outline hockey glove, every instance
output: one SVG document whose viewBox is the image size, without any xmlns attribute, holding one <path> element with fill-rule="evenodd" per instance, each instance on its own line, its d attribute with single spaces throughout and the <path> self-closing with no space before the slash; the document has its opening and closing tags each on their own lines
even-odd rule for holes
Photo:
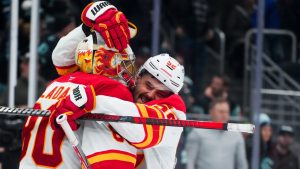
<svg viewBox="0 0 300 169">
<path fill-rule="evenodd" d="M 128 23 L 128 21 L 123 13 L 119 11 L 112 5 L 109 2 L 105 1 L 97 1 L 99 2 L 91 3 L 86 6 L 81 15 L 81 19 L 84 24 L 91 28 L 100 33 L 105 42 L 108 47 L 112 48 L 114 47 L 120 51 L 122 51 L 126 48 L 129 43 L 130 37 L 130 33 Z"/>
<path fill-rule="evenodd" d="M 96 101 L 94 89 L 92 86 L 90 86 L 84 87 L 80 85 L 73 89 L 73 90 L 70 95 L 63 99 L 59 101 L 56 107 L 56 110 L 51 114 L 50 118 L 51 126 L 54 130 L 58 128 L 58 124 L 56 122 L 56 117 L 57 117 L 61 114 L 65 114 L 67 115 L 67 119 L 72 129 L 73 130 L 77 130 L 78 126 L 78 124 L 74 121 L 76 120 L 85 114 L 91 112 L 95 107 L 95 101 Z"/>
</svg>

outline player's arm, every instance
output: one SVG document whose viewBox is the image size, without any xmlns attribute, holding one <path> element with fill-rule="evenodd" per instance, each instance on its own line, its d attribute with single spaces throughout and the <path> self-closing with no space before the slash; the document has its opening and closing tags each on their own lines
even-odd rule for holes
<svg viewBox="0 0 300 169">
<path fill-rule="evenodd" d="M 184 119 L 186 114 L 166 104 L 152 105 L 138 104 L 126 101 L 113 97 L 98 95 L 96 98 L 96 106 L 92 113 L 102 113 L 114 115 L 125 116 L 130 116 L 148 118 L 160 118 L 177 119 L 177 118 Z M 167 129 L 167 135 L 173 132 L 172 127 L 161 126 L 151 125 L 135 124 L 119 123 L 110 123 L 115 130 L 124 138 L 134 146 L 140 149 L 148 148 L 160 144 Z M 178 133 L 181 133 L 182 129 L 181 128 L 177 128 Z M 172 134 L 178 134 L 177 133 Z"/>
<path fill-rule="evenodd" d="M 54 50 L 52 54 L 52 59 L 55 66 L 57 70 L 59 75 L 64 75 L 78 70 L 78 67 L 75 63 L 75 54 L 76 48 L 80 41 L 82 40 L 92 32 L 90 31 L 95 31 L 99 33 L 103 40 L 103 44 L 105 43 L 108 47 L 117 49 L 122 52 L 127 46 L 129 42 L 130 37 L 134 37 L 137 31 L 135 26 L 133 24 L 134 29 L 131 34 L 129 29 L 128 22 L 124 14 L 116 9 L 113 5 L 106 1 L 97 1 L 99 2 L 91 3 L 86 6 L 83 11 L 81 17 L 83 24 L 76 28 L 67 35 L 61 38 Z"/>
<path fill-rule="evenodd" d="M 178 105 L 183 104 L 183 101 L 178 97 L 166 99 L 163 99 L 150 105 L 140 104 L 136 104 L 128 101 L 120 100 L 127 98 L 122 96 L 125 91 L 116 90 L 114 93 L 114 86 L 105 85 L 94 91 L 92 86 L 85 87 L 79 86 L 79 88 L 73 91 L 68 97 L 61 101 L 56 110 L 57 114 L 65 113 L 69 116 L 68 118 L 74 125 L 74 121 L 83 115 L 88 112 L 97 113 L 102 113 L 123 116 L 131 116 L 147 118 L 152 118 L 185 119 L 185 115 Z M 112 121 L 111 125 L 120 135 L 134 146 L 140 149 L 148 148 L 157 145 L 162 141 L 164 134 L 170 135 L 171 137 L 176 134 L 180 135 L 182 131 L 182 128 L 176 128 L 176 132 L 174 127 L 169 127 L 153 125 L 134 124 L 122 123 L 113 123 Z M 177 108 L 175 109 L 176 105 L 172 107 L 172 102 L 177 103 Z M 106 90 L 105 86 L 110 87 L 110 90 Z M 85 107 L 89 107 L 87 112 Z M 129 92 L 124 95 L 130 95 Z M 98 94 L 100 90 L 101 94 Z"/>
<path fill-rule="evenodd" d="M 52 53 L 52 60 L 55 67 L 59 75 L 65 75 L 74 72 L 80 68 L 75 64 L 75 53 L 78 43 L 86 37 L 86 33 L 82 30 L 86 29 L 84 25 L 80 25 L 65 36 L 60 39 Z"/>
</svg>

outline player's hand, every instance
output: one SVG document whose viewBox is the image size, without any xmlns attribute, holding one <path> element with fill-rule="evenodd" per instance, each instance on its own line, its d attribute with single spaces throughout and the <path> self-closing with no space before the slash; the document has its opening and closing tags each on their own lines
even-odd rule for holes
<svg viewBox="0 0 300 169">
<path fill-rule="evenodd" d="M 78 126 L 78 124 L 74 121 L 76 120 L 85 114 L 91 112 L 95 107 L 95 101 L 96 101 L 94 89 L 92 86 L 83 87 L 82 85 L 78 85 L 71 93 L 70 95 L 63 99 L 59 101 L 57 105 L 56 106 L 56 110 L 51 114 L 50 118 L 51 126 L 54 130 L 58 128 L 58 124 L 56 122 L 56 117 L 57 117 L 61 114 L 65 114 L 67 115 L 67 119 L 72 129 L 73 130 L 77 130 Z"/>
<path fill-rule="evenodd" d="M 97 1 L 99 2 L 91 3 L 86 6 L 81 15 L 81 19 L 83 23 L 96 31 L 100 33 L 105 42 L 108 47 L 112 48 L 114 47 L 120 51 L 122 51 L 126 48 L 129 43 L 130 37 L 130 33 L 128 23 L 128 21 L 123 13 L 119 11 L 112 5 L 109 2 L 105 1 Z"/>
</svg>

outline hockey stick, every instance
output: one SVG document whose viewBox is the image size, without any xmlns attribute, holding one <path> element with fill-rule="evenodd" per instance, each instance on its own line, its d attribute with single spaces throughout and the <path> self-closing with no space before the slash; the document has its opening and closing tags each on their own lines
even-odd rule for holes
<svg viewBox="0 0 300 169">
<path fill-rule="evenodd" d="M 71 144 L 81 163 L 84 168 L 85 169 L 91 169 L 91 167 L 90 167 L 86 157 L 81 148 L 79 145 L 79 142 L 76 136 L 72 130 L 68 122 L 67 121 L 67 115 L 63 114 L 61 114 L 56 118 L 56 122 L 61 126 L 63 130 L 66 135 L 67 138 Z"/>
<path fill-rule="evenodd" d="M 165 126 L 182 127 L 187 127 L 207 129 L 223 130 L 228 131 L 238 132 L 253 133 L 255 128 L 255 126 L 251 124 L 228 123 L 215 122 L 207 121 L 183 120 L 174 120 L 164 119 L 150 118 L 146 118 L 127 116 L 110 115 L 102 114 L 94 114 L 88 113 L 79 119 L 86 120 L 104 121 L 111 122 L 126 122 L 138 124 L 161 125 Z M 0 114 L 10 114 L 28 116 L 50 116 L 51 112 L 47 110 L 42 110 L 26 108 L 12 108 L 0 106 Z"/>
</svg>

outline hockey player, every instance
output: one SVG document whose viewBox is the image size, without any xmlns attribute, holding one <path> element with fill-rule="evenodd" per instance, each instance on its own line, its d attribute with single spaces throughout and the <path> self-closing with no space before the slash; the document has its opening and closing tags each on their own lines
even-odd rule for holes
<svg viewBox="0 0 300 169">
<path fill-rule="evenodd" d="M 56 107 L 61 99 L 69 95 L 73 89 L 80 90 L 84 89 L 86 93 L 86 97 L 90 100 L 96 95 L 102 94 L 108 96 L 116 97 L 124 100 L 133 101 L 132 96 L 127 87 L 117 81 L 100 75 L 104 75 L 112 78 L 119 77 L 119 74 L 126 75 L 124 81 L 130 80 L 130 72 L 127 71 L 131 64 L 124 63 L 135 61 L 129 50 L 125 50 L 120 53 L 115 51 L 108 51 L 102 47 L 95 50 L 78 53 L 81 56 L 93 56 L 93 63 L 100 63 L 92 68 L 96 75 L 79 72 L 72 73 L 61 77 L 55 80 L 48 86 L 46 90 L 36 103 L 34 108 L 55 111 Z M 82 168 L 71 146 L 66 140 L 62 131 L 58 130 L 51 130 L 49 118 L 45 117 L 29 117 L 25 123 L 22 135 L 22 151 L 20 165 L 20 169 L 31 169 L 35 168 L 42 169 L 46 168 L 71 169 Z M 109 31 L 111 27 L 122 26 L 122 24 L 127 22 L 125 16 L 114 8 L 106 9 L 111 13 L 105 13 L 100 16 L 106 19 L 101 22 L 101 18 L 97 21 L 104 23 L 109 21 L 115 24 L 110 24 L 104 31 L 105 35 L 103 39 L 106 41 L 111 41 L 113 47 L 117 47 L 116 42 L 118 38 L 124 36 L 129 38 L 130 36 L 124 35 L 125 31 L 117 32 L 117 36 L 113 39 L 110 37 L 116 36 L 116 32 Z M 110 163 L 106 168 L 118 168 L 117 166 L 127 169 L 130 169 L 134 167 L 136 156 L 136 150 L 126 142 L 120 143 L 115 140 L 110 129 L 106 129 L 103 133 L 108 135 L 107 142 L 114 143 L 118 143 L 118 147 L 125 147 L 125 150 L 119 152 L 120 155 L 125 154 L 125 157 L 131 157 L 129 161 L 125 161 L 120 158 L 114 158 L 114 164 Z M 118 49 L 123 50 L 130 40 L 119 38 L 123 45 Z M 69 40 L 69 47 L 74 47 L 67 50 L 75 50 L 78 42 L 73 43 Z M 93 48 L 93 44 L 87 43 L 94 40 L 91 36 L 86 39 L 86 45 Z M 86 111 L 93 110 L 94 104 L 92 101 L 90 105 L 85 105 Z M 77 134 L 82 138 L 82 128 L 78 128 Z M 116 15 L 123 18 L 122 22 L 116 22 Z M 74 71 L 74 65 L 71 65 L 67 68 Z M 67 57 L 61 61 L 68 63 Z M 82 40 L 85 37 L 77 36 Z M 79 62 L 83 63 L 82 60 L 78 59 Z M 74 62 L 74 54 L 72 60 Z M 93 90 L 94 86 L 97 90 Z M 128 30 L 128 27 L 123 28 Z"/>
<path fill-rule="evenodd" d="M 104 95 L 96 95 L 96 106 L 91 112 L 95 113 L 99 112 L 104 113 L 123 116 L 127 115 L 141 117 L 169 118 L 170 119 L 185 119 L 185 108 L 180 97 L 176 94 L 181 87 L 179 86 L 183 73 L 177 61 L 166 54 L 162 54 L 151 58 L 145 63 L 139 72 L 133 92 L 134 98 L 137 103 L 133 103 L 116 98 Z M 113 137 L 120 143 L 128 143 L 137 149 L 144 149 L 142 152 L 145 159 L 142 168 L 161 168 L 166 169 L 174 167 L 175 157 L 177 145 L 182 131 L 180 128 L 157 126 L 135 124 L 113 123 L 108 124 L 103 122 L 85 122 L 83 130 L 82 143 L 82 148 L 87 155 L 90 163 L 93 167 L 103 167 L 105 161 L 108 165 L 113 164 L 114 160 L 107 160 L 111 158 L 132 159 L 120 154 L 116 155 L 118 151 L 111 149 L 111 146 L 115 146 L 115 142 L 111 140 L 107 142 L 107 135 L 103 134 L 107 128 L 111 128 Z M 68 114 L 70 120 L 74 120 L 87 112 L 80 108 L 83 103 L 79 104 L 69 96 L 56 108 L 57 115 L 64 113 Z M 91 99 L 83 102 L 88 105 L 95 100 Z M 80 95 L 86 95 L 83 89 Z M 121 147 L 114 147 L 118 150 Z M 177 82 L 179 85 L 175 85 Z M 71 121 L 73 125 L 75 123 Z"/>
<path fill-rule="evenodd" d="M 138 75 L 133 92 L 134 97 L 136 102 L 147 104 L 143 105 L 126 102 L 116 98 L 98 95 L 96 101 L 97 101 L 96 108 L 91 112 L 105 113 L 121 115 L 128 115 L 146 117 L 168 118 L 173 119 L 185 119 L 185 107 L 180 97 L 176 94 L 181 89 L 184 75 L 183 68 L 178 62 L 166 54 L 163 54 L 149 59 L 143 66 Z M 143 151 L 146 161 L 142 166 L 149 168 L 161 168 L 165 169 L 174 167 L 176 149 L 182 129 L 178 128 L 157 126 L 144 125 L 144 132 L 138 132 L 139 125 L 127 124 L 111 123 L 112 129 L 117 131 L 116 135 L 120 142 L 127 142 L 139 149 L 147 149 Z M 77 28 L 59 42 L 53 54 L 53 61 L 55 65 L 64 70 L 69 71 L 69 65 L 75 65 L 74 55 L 74 51 L 68 49 L 72 49 L 70 42 L 78 42 L 80 36 L 84 38 L 84 34 L 80 28 Z M 88 156 L 89 161 L 92 165 L 102 162 L 103 157 L 108 157 L 107 152 L 105 147 L 98 146 L 95 142 L 91 147 L 89 141 L 101 140 L 101 130 L 94 124 L 88 128 L 95 128 L 85 136 L 83 136 L 83 141 L 82 146 Z M 69 111 L 75 114 L 68 116 L 73 120 L 80 116 L 85 111 L 80 111 L 70 99 L 66 99 L 58 108 L 60 113 L 69 112 Z M 68 60 L 69 63 L 63 62 L 63 60 Z M 100 135 L 98 138 L 96 134 Z"/>
<path fill-rule="evenodd" d="M 123 116 L 150 117 L 172 119 L 185 119 L 185 107 L 183 101 L 177 94 L 181 87 L 179 78 L 183 78 L 180 66 L 176 60 L 172 58 L 167 54 L 162 54 L 149 58 L 142 67 L 137 76 L 136 85 L 133 89 L 133 95 L 135 103 L 133 103 L 116 98 L 100 95 L 96 95 L 96 106 L 92 113 L 104 113 Z M 124 138 L 119 141 L 126 141 L 138 149 L 141 149 L 139 158 L 145 159 L 140 163 L 136 162 L 136 167 L 151 169 L 171 169 L 175 167 L 175 157 L 178 143 L 182 132 L 182 128 L 158 126 L 144 125 L 143 126 L 145 132 L 138 131 L 142 126 L 123 123 L 111 123 L 111 125 L 118 134 Z M 84 130 L 82 147 L 85 151 L 89 148 L 90 142 L 95 142 L 91 139 L 96 138 L 101 139 L 101 137 L 98 130 L 92 135 Z M 92 147 L 90 151 L 86 151 L 89 160 L 94 157 L 94 151 L 98 152 L 99 149 Z M 65 102 L 65 106 L 61 106 L 64 108 L 69 107 L 70 102 Z M 71 111 L 78 115 L 74 109 L 68 109 L 67 112 Z M 65 109 L 61 113 L 66 112 L 66 109 Z"/>
<path fill-rule="evenodd" d="M 85 104 L 84 111 L 90 111 L 94 109 L 95 105 L 95 95 L 102 95 L 114 97 L 133 102 L 132 96 L 128 88 L 121 83 L 108 77 L 114 78 L 120 73 L 130 75 L 130 72 L 127 72 L 129 66 L 127 67 L 123 67 L 125 61 L 130 62 L 134 60 L 133 55 L 126 55 L 106 50 L 101 47 L 94 51 L 80 51 L 83 53 L 78 53 L 78 56 L 92 56 L 93 60 L 89 60 L 90 62 L 97 63 L 92 67 L 93 72 L 97 72 L 97 74 L 88 74 L 80 71 L 63 76 L 51 82 L 45 91 L 35 104 L 34 108 L 39 109 L 47 109 L 54 112 L 60 103 L 61 99 L 71 95 L 76 99 L 79 99 L 79 95 L 84 90 L 85 97 L 83 97 L 91 102 Z M 74 151 L 61 130 L 52 130 L 50 122 L 51 118 L 45 117 L 28 117 L 24 126 L 22 136 L 22 152 L 21 156 L 20 169 L 31 169 L 35 168 L 40 169 L 52 168 L 63 169 L 79 169 L 81 166 Z M 119 148 L 118 155 L 124 154 L 124 157 L 129 160 L 125 161 L 120 158 L 111 157 L 108 161 L 113 159 L 114 163 L 106 164 L 101 162 L 101 166 L 94 168 L 110 168 L 115 169 L 119 166 L 126 169 L 130 169 L 134 168 L 136 156 L 136 150 L 126 142 L 119 142 L 115 140 L 111 129 L 106 128 L 106 130 L 102 130 L 101 134 L 106 138 L 106 142 L 116 147 L 111 150 Z M 91 35 L 88 38 L 84 40 L 82 46 L 93 47 L 93 44 L 87 43 L 93 40 Z M 79 138 L 82 138 L 83 128 L 79 128 L 77 131 Z M 73 124 L 72 128 L 75 129 L 77 126 Z M 105 144 L 106 148 L 110 148 L 108 144 Z M 83 60 L 79 59 L 77 60 L 80 62 Z M 127 53 L 131 53 L 129 49 Z M 104 65 L 100 63 L 107 63 Z"/>
<path fill-rule="evenodd" d="M 125 124 L 100 124 L 95 126 L 95 123 L 89 122 L 85 122 L 77 132 L 82 140 L 82 147 L 88 155 L 90 151 L 98 150 L 98 152 L 90 154 L 88 159 L 93 168 L 126 168 L 124 169 L 132 168 L 138 163 L 136 160 L 137 148 L 144 148 L 151 147 L 159 143 L 156 150 L 154 147 L 144 151 L 146 159 L 151 158 L 145 161 L 150 162 L 148 168 L 165 168 L 172 167 L 174 163 L 174 158 L 177 144 L 181 131 L 174 128 L 172 132 L 167 128 L 156 126 Z M 108 107 L 115 106 L 120 114 L 124 114 L 122 105 L 126 106 L 131 113 L 126 115 L 146 116 L 162 118 L 164 117 L 175 118 L 174 111 L 165 105 L 158 106 L 162 103 L 169 104 L 169 101 L 161 99 L 161 102 L 157 102 L 158 105 L 149 106 L 140 104 L 136 107 L 133 103 L 123 101 L 118 99 L 114 100 L 117 97 L 125 100 L 127 96 L 131 96 L 126 87 L 116 81 L 96 75 L 87 74 L 79 72 L 69 74 L 65 75 L 51 83 L 47 89 L 37 102 L 34 108 L 46 108 L 51 105 L 49 109 L 55 111 L 56 107 L 64 112 L 71 108 L 76 114 L 68 116 L 75 120 L 82 113 L 93 110 L 95 106 L 95 95 L 99 98 L 97 102 L 101 101 L 103 96 L 104 105 L 108 100 Z M 44 117 L 42 118 L 30 117 L 26 122 L 23 134 L 23 142 L 22 159 L 20 168 L 45 168 L 49 167 L 60 168 L 78 168 L 80 165 L 76 158 L 75 154 L 63 137 L 63 133 L 59 130 L 51 130 L 48 118 Z M 141 71 L 141 76 L 147 84 L 148 90 L 154 92 L 159 92 L 155 99 L 158 97 L 165 97 L 162 92 L 167 92 L 167 95 L 171 94 L 170 91 L 163 91 L 160 89 L 168 89 L 154 78 L 146 80 L 149 74 L 145 72 L 147 69 L 151 71 L 145 64 L 145 70 Z M 75 100 L 83 96 L 87 99 L 83 109 L 77 107 L 71 104 L 72 100 L 72 95 Z M 154 57 L 152 61 L 159 59 L 162 65 L 167 65 L 169 56 L 166 55 Z M 99 61 L 88 59 L 90 55 L 82 55 L 84 50 L 78 52 L 77 62 L 82 63 L 83 60 L 78 58 L 79 56 L 83 56 L 86 60 L 96 63 Z M 87 37 L 81 46 L 94 46 L 88 44 L 92 38 Z M 140 96 L 141 103 L 144 98 L 151 99 L 151 95 L 147 93 Z M 113 77 L 115 71 L 111 70 L 104 71 L 104 74 Z M 87 71 L 91 68 L 90 64 L 84 65 L 76 63 L 85 68 L 81 71 Z M 97 110 L 104 112 L 110 112 L 105 106 Z M 127 136 L 125 141 L 114 129 L 118 129 L 118 132 Z M 67 96 L 68 98 L 56 104 L 60 99 Z M 102 58 L 107 58 L 110 54 L 106 52 Z M 153 64 L 159 67 L 156 63 L 149 62 L 149 66 Z M 78 86 L 77 84 L 83 84 L 88 87 Z M 179 110 L 178 115 L 184 116 Z M 99 53 L 104 52 L 101 50 L 94 53 Z M 93 72 L 95 73 L 97 69 L 94 67 Z M 87 49 L 85 53 L 91 53 Z M 175 63 L 171 58 L 170 62 Z M 74 88 L 74 93 L 70 91 Z M 77 126 L 73 124 L 73 129 Z M 103 63 L 108 60 L 101 61 Z M 180 104 L 180 100 L 176 104 Z M 114 104 L 120 105 L 116 107 Z M 164 158 L 164 162 L 160 161 Z M 70 96 L 67 95 L 71 92 Z M 165 138 L 162 138 L 163 134 Z M 91 86 L 86 85 L 91 84 Z"/>
</svg>

